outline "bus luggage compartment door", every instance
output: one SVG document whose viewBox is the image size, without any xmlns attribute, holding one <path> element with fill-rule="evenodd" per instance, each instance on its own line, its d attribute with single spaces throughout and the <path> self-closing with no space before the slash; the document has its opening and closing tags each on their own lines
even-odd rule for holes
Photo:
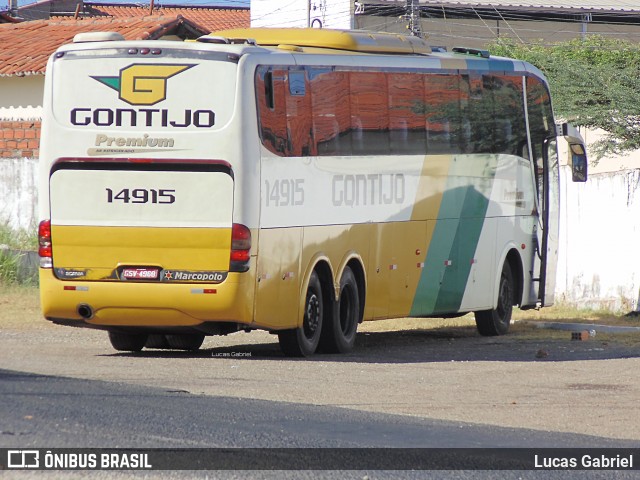
<svg viewBox="0 0 640 480">
<path fill-rule="evenodd" d="M 229 170 L 216 165 L 195 165 L 191 164 L 82 162 L 56 163 L 50 175 L 50 200 L 54 274 L 61 280 L 86 280 L 156 282 L 177 281 L 216 283 L 225 279 L 229 266 L 233 202 L 233 179 Z"/>
</svg>

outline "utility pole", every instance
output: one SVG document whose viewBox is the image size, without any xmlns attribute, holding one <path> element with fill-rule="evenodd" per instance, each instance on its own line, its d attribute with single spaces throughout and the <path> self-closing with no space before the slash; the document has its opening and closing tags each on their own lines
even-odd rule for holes
<svg viewBox="0 0 640 480">
<path fill-rule="evenodd" d="M 590 23 L 593 21 L 591 12 L 586 14 L 581 15 L 581 38 L 584 42 L 587 36 L 587 29 L 588 23 Z"/>
<path fill-rule="evenodd" d="M 422 33 L 421 26 L 420 17 L 419 0 L 406 0 L 406 11 L 407 13 L 403 16 L 401 18 L 408 22 L 407 28 L 412 36 L 422 37 Z"/>
</svg>

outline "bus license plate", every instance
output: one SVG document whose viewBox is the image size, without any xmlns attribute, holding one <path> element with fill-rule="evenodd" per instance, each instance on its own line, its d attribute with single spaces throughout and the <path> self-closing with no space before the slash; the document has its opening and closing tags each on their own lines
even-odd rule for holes
<svg viewBox="0 0 640 480">
<path fill-rule="evenodd" d="M 160 271 L 158 268 L 150 267 L 145 267 L 133 268 L 129 267 L 123 269 L 121 275 L 121 280 L 158 280 Z"/>
</svg>

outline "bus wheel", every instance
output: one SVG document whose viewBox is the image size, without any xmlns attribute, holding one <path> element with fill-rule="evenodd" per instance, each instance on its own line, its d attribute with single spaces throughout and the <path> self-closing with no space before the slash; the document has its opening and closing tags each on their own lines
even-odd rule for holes
<svg viewBox="0 0 640 480">
<path fill-rule="evenodd" d="M 355 342 L 357 326 L 359 322 L 360 310 L 360 304 L 356 279 L 351 269 L 346 267 L 340 281 L 340 289 L 339 300 L 335 303 L 333 315 L 325 323 L 323 327 L 322 336 L 320 345 L 323 352 L 332 353 L 346 353 L 352 350 Z"/>
<path fill-rule="evenodd" d="M 145 334 L 124 333 L 109 331 L 109 339 L 113 348 L 119 351 L 123 351 L 140 352 L 145 345 L 148 336 Z"/>
<path fill-rule="evenodd" d="M 159 334 L 149 334 L 145 344 L 145 348 L 164 349 L 170 348 L 166 339 L 165 335 Z"/>
<path fill-rule="evenodd" d="M 484 336 L 490 336 L 503 335 L 507 333 L 510 324 L 515 297 L 513 275 L 509 264 L 505 261 L 502 271 L 499 286 L 497 307 L 495 309 L 475 312 L 475 317 L 477 328 L 480 334 Z"/>
<path fill-rule="evenodd" d="M 303 323 L 301 327 L 295 329 L 287 330 L 278 333 L 279 341 L 281 349 L 287 356 L 302 357 L 312 355 L 317 349 L 320 339 L 323 322 L 324 311 L 322 290 L 320 281 L 315 270 L 311 275 L 306 295 Z"/>
<path fill-rule="evenodd" d="M 181 335 L 165 335 L 168 344 L 170 348 L 175 349 L 191 351 L 195 351 L 199 349 L 203 342 L 205 336 L 200 334 L 185 334 Z"/>
</svg>

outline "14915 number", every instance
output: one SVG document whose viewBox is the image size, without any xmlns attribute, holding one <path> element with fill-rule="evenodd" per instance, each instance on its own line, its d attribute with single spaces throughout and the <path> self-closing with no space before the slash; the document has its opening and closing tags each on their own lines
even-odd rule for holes
<svg viewBox="0 0 640 480">
<path fill-rule="evenodd" d="M 106 188 L 108 203 L 112 203 L 117 202 L 142 204 L 146 203 L 161 204 L 171 204 L 175 202 L 175 189 L 149 189 L 139 188 L 133 189 L 125 188 L 114 194 L 114 191 L 110 188 Z"/>
<path fill-rule="evenodd" d="M 265 180 L 265 190 L 266 206 L 286 207 L 287 206 L 298 206 L 303 205 L 305 200 L 304 179 L 280 179 L 274 181 L 272 185 L 269 180 Z"/>
</svg>

